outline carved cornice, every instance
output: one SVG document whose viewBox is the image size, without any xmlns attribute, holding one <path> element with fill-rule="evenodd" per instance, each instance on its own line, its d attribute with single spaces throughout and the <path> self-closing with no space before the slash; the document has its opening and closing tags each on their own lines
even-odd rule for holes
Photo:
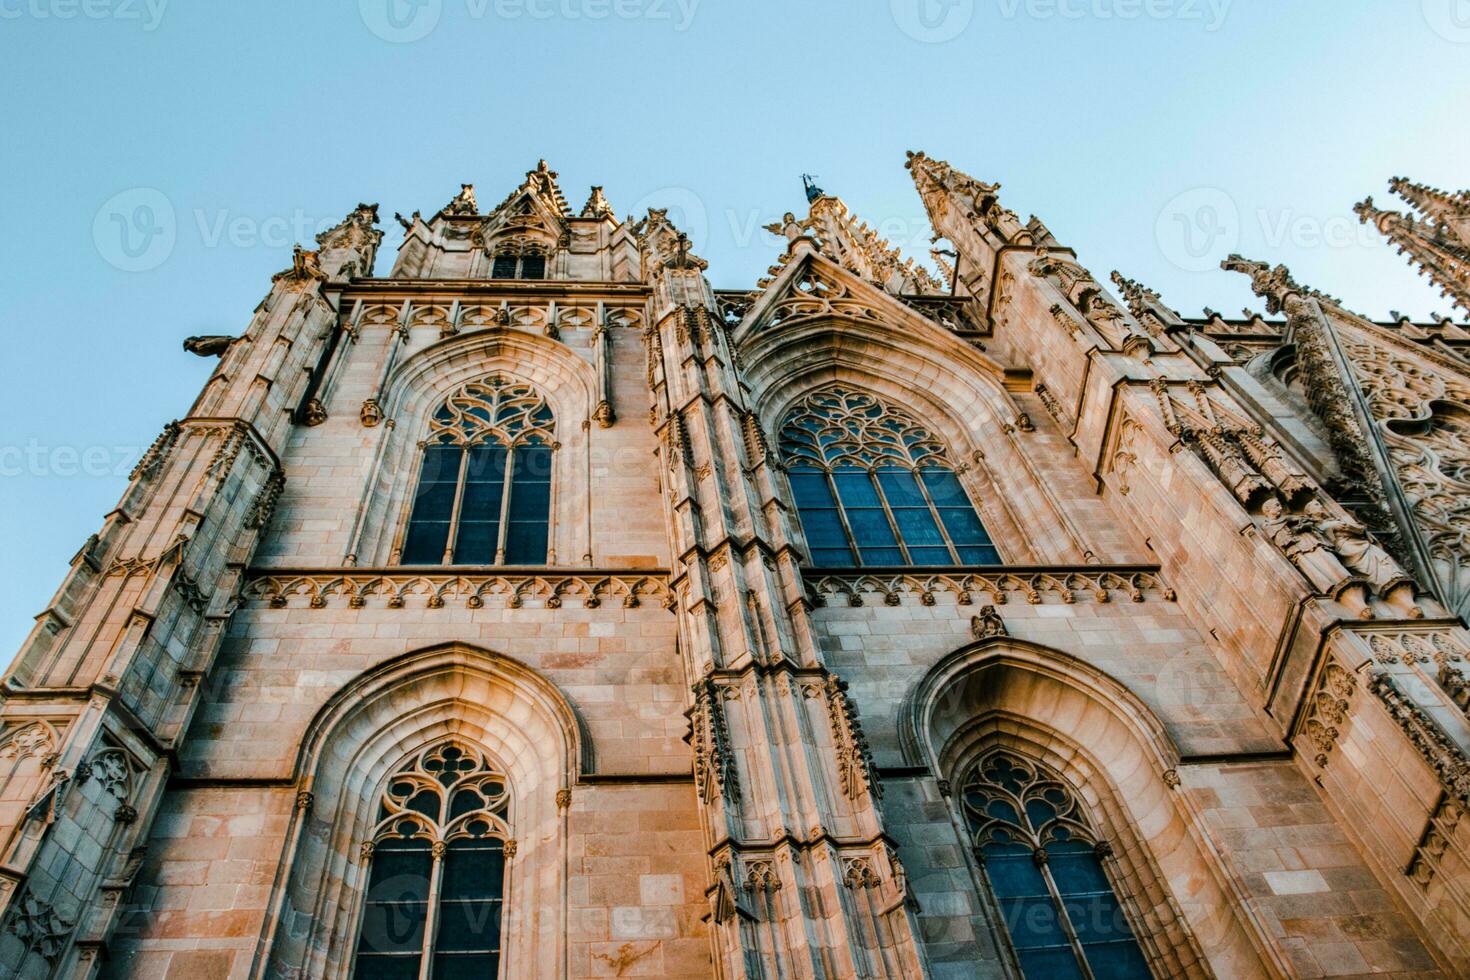
<svg viewBox="0 0 1470 980">
<path fill-rule="evenodd" d="M 939 594 L 955 595 L 958 605 L 974 605 L 977 595 L 985 594 L 993 605 L 1005 605 L 1014 594 L 1030 604 L 1041 604 L 1048 600 L 1069 604 L 1081 601 L 1109 602 L 1119 599 L 1140 603 L 1151 597 L 1175 602 L 1176 594 L 1162 579 L 1157 566 L 1088 566 L 1011 567 L 976 570 L 871 569 L 867 570 L 810 569 L 804 576 L 813 605 L 825 606 L 831 597 L 842 596 L 848 606 L 863 606 L 867 596 L 878 595 L 885 605 L 901 605 L 906 597 L 933 606 Z"/>
<path fill-rule="evenodd" d="M 332 606 L 361 608 L 370 604 L 401 609 L 411 601 L 427 608 L 441 608 L 451 603 L 475 609 L 494 601 L 516 609 L 529 600 L 542 601 L 547 608 L 559 608 L 565 599 L 580 599 L 585 608 L 597 608 L 609 601 L 625 608 L 637 608 L 647 601 L 672 609 L 673 597 L 665 570 L 561 570 L 555 569 L 430 571 L 391 568 L 385 569 L 256 569 L 249 572 L 243 597 L 278 608 L 290 607 L 325 608 Z"/>
</svg>

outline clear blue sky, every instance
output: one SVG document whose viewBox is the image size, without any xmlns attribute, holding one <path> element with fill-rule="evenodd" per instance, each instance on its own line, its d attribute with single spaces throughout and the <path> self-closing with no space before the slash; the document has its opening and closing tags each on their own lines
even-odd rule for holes
<svg viewBox="0 0 1470 980">
<path fill-rule="evenodd" d="M 599 182 L 620 214 L 656 203 L 682 215 L 719 288 L 748 286 L 780 250 L 758 227 L 800 206 L 803 170 L 893 237 L 928 247 L 921 209 L 902 166 L 905 149 L 922 148 L 1003 187 L 1005 204 L 1040 217 L 1100 275 L 1116 268 L 1155 287 L 1187 314 L 1208 305 L 1232 314 L 1252 299 L 1240 276 L 1202 270 L 1233 246 L 1251 256 L 1288 262 L 1300 278 L 1373 315 L 1449 310 L 1395 255 L 1358 229 L 1349 208 L 1398 173 L 1443 186 L 1469 186 L 1470 0 L 521 0 L 0 0 L 0 75 L 7 93 L 0 136 L 3 214 L 0 302 L 0 662 L 7 661 L 64 575 L 66 562 L 118 498 L 132 462 L 167 420 L 183 414 L 212 365 L 180 351 L 187 334 L 238 332 L 292 247 L 363 200 L 381 202 L 387 238 L 379 272 L 385 272 L 400 238 L 392 212 L 435 211 L 465 182 L 475 182 L 482 205 L 494 205 L 543 156 L 558 170 L 573 207 Z M 125 239 L 113 214 L 136 223 Z"/>
</svg>

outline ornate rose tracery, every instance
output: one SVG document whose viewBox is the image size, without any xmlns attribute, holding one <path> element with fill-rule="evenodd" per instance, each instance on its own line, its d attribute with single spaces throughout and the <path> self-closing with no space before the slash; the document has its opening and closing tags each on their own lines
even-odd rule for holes
<svg viewBox="0 0 1470 980">
<path fill-rule="evenodd" d="M 895 464 L 916 468 L 924 466 L 951 466 L 943 442 L 923 425 L 904 412 L 886 404 L 870 394 L 836 384 L 807 396 L 789 411 L 781 429 L 780 438 L 787 466 L 811 466 L 828 469 L 840 466 L 870 467 Z"/>
<path fill-rule="evenodd" d="M 391 779 L 381 801 L 380 819 L 373 838 L 375 843 L 387 838 L 422 839 L 434 843 L 466 838 L 488 838 L 509 839 L 508 813 L 509 799 L 506 778 L 493 767 L 483 753 L 460 742 L 447 742 L 422 751 Z"/>
<path fill-rule="evenodd" d="M 532 444 L 549 445 L 554 442 L 554 416 L 544 397 L 532 387 L 497 374 L 459 386 L 432 418 L 428 442 L 468 446 L 493 441 L 509 446 Z"/>
</svg>

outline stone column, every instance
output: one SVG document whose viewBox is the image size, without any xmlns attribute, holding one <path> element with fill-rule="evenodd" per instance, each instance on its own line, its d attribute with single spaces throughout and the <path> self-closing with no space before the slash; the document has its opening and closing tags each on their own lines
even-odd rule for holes
<svg viewBox="0 0 1470 980">
<path fill-rule="evenodd" d="M 822 663 L 794 548 L 792 519 L 777 488 L 784 484 L 741 391 L 736 362 L 699 259 L 689 254 L 687 241 L 655 213 L 641 235 L 654 296 L 646 341 L 674 563 L 673 577 L 684 662 L 692 688 L 690 741 L 711 865 L 709 899 L 719 977 L 909 978 L 925 976 L 914 922 L 905 903 L 904 880 L 876 803 L 880 794 L 856 712 L 842 684 Z"/>
</svg>

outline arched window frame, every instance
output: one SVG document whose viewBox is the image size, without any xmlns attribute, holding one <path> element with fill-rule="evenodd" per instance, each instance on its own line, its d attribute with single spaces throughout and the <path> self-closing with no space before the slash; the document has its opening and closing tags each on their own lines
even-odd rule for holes
<svg viewBox="0 0 1470 980">
<path fill-rule="evenodd" d="M 807 519 L 812 510 L 833 510 L 845 541 L 850 566 L 997 565 L 1003 560 L 962 477 L 963 468 L 953 464 L 942 438 L 909 414 L 875 395 L 843 384 L 832 384 L 807 394 L 786 411 L 779 432 L 780 456 L 797 505 L 812 562 L 820 566 L 841 547 L 817 548 Z M 853 526 L 851 510 L 880 510 L 891 542 L 868 543 Z M 830 506 L 803 506 L 802 478 L 821 472 Z M 877 506 L 855 507 L 846 501 L 839 478 L 853 476 L 858 471 L 866 472 L 866 488 L 860 483 L 848 484 L 850 490 L 868 493 Z M 909 520 L 900 520 L 899 512 L 912 512 L 937 534 L 938 540 L 915 541 Z M 863 551 L 887 551 L 899 561 L 866 561 Z M 963 529 L 954 525 L 968 515 L 976 527 Z M 912 474 L 910 487 L 900 486 L 903 472 Z M 950 495 L 948 500 L 936 499 L 941 488 Z M 894 500 L 901 493 L 909 494 L 907 503 Z"/>
<path fill-rule="evenodd" d="M 1150 951 L 1140 939 L 1135 906 L 1113 867 L 1113 844 L 1097 833 L 1083 797 L 1064 777 L 1043 763 L 1006 747 L 991 747 L 960 768 L 953 801 L 959 826 L 965 829 L 981 880 L 1001 918 L 1001 931 L 1023 979 L 1061 976 L 1095 980 L 1099 977 L 1151 980 Z M 1053 916 L 1064 943 L 1050 947 L 1053 953 L 1072 957 L 1062 964 L 1039 962 L 1038 946 L 1022 946 L 1017 930 L 1022 914 L 1030 918 L 1038 899 Z M 1028 860 L 1046 891 L 1023 898 L 1003 894 L 994 875 L 1000 861 Z M 1087 952 L 1110 945 L 1121 955 L 1129 972 L 1096 972 Z M 1111 940 L 1096 940 L 1097 912 L 1110 911 L 1114 926 L 1124 929 Z M 1092 919 L 1083 930 L 1076 921 L 1078 899 L 1093 898 Z M 1077 864 L 1064 886 L 1054 868 L 1054 858 L 1064 855 L 1068 864 Z M 1076 878 L 1093 877 L 1093 891 L 1076 889 Z M 1068 965 L 1075 967 L 1075 973 L 1059 972 Z M 1011 854 L 987 853 L 987 848 Z"/>
<path fill-rule="evenodd" d="M 368 891 L 360 907 L 352 977 L 375 977 L 369 970 L 370 961 L 417 959 L 419 977 L 438 973 L 439 961 L 462 956 L 495 957 L 497 975 L 502 972 L 504 911 L 510 899 L 511 865 L 517 849 L 512 832 L 514 795 L 505 771 L 484 751 L 458 738 L 448 738 L 421 749 L 395 770 L 379 796 L 380 815 L 371 837 L 362 843 L 361 852 L 368 869 Z M 387 842 L 420 842 L 426 845 L 430 863 L 421 903 L 403 902 L 400 892 L 373 893 L 378 855 L 390 853 Z M 474 850 L 500 851 L 502 878 L 498 892 L 486 881 L 476 880 L 492 898 L 445 897 L 447 868 L 458 858 L 463 861 L 468 849 L 455 850 L 465 843 L 492 842 Z M 466 906 L 467 921 L 489 923 L 488 919 L 471 918 L 470 904 L 495 905 L 494 948 L 441 949 L 446 905 Z M 402 904 L 422 904 L 424 919 L 418 950 L 385 951 L 371 946 L 376 915 L 393 916 Z M 431 815 L 421 804 L 426 796 L 433 796 L 437 812 Z M 461 809 L 459 801 L 468 796 L 474 805 Z M 400 847 L 394 850 L 410 853 L 417 848 Z"/>
<path fill-rule="evenodd" d="M 551 264 L 552 248 L 539 241 L 519 235 L 488 244 L 486 249 L 490 264 L 490 276 L 491 280 L 506 281 L 518 280 L 537 281 L 547 279 Z"/>
<path fill-rule="evenodd" d="M 558 483 L 556 475 L 560 444 L 555 438 L 555 415 L 546 398 L 535 388 L 499 372 L 463 383 L 443 401 L 431 417 L 427 436 L 418 443 L 418 459 L 413 486 L 408 494 L 391 557 L 392 564 L 402 564 L 413 532 L 415 512 L 426 473 L 426 453 L 438 447 L 455 446 L 461 450 L 444 551 L 440 561 L 415 565 L 466 565 L 455 560 L 462 521 L 471 448 L 493 442 L 507 448 L 492 565 L 506 565 L 511 510 L 518 447 L 544 447 L 547 451 L 548 502 L 547 506 L 545 564 L 555 564 L 555 539 Z"/>
</svg>

